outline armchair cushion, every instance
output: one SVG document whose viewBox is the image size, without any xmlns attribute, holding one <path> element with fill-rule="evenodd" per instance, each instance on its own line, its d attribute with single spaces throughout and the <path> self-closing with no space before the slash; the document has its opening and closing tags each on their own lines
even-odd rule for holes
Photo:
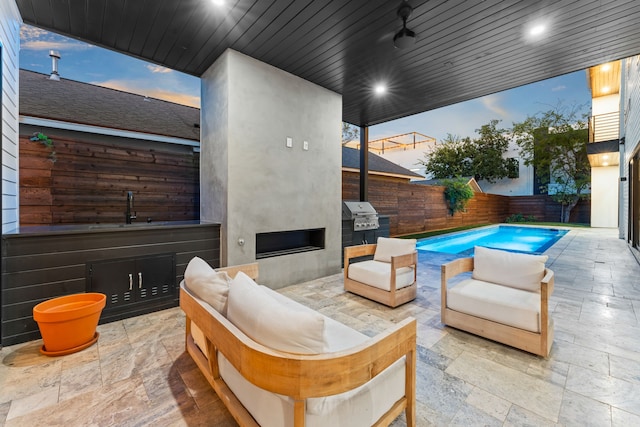
<svg viewBox="0 0 640 427">
<path fill-rule="evenodd" d="M 391 267 L 390 263 L 373 260 L 368 260 L 349 265 L 348 277 L 353 280 L 388 291 L 390 291 Z M 402 267 L 396 270 L 396 290 L 413 284 L 414 280 L 413 268 L 409 267 Z"/>
<path fill-rule="evenodd" d="M 516 253 L 476 246 L 474 250 L 474 269 L 472 275 L 473 279 L 507 286 L 533 292 L 540 292 L 540 283 L 544 276 L 545 272 L 545 264 L 548 258 L 546 255 L 536 255 Z"/>
<path fill-rule="evenodd" d="M 408 254 L 414 252 L 416 247 L 416 239 L 408 239 L 392 238 L 378 237 L 377 244 L 373 260 L 390 263 L 391 261 L 391 257 L 395 256 Z"/>
<path fill-rule="evenodd" d="M 533 292 L 473 279 L 466 279 L 447 290 L 447 307 L 457 311 L 533 332 L 540 332 L 540 293 Z"/>
<path fill-rule="evenodd" d="M 205 261 L 198 257 L 194 257 L 187 266 L 184 275 L 185 284 L 189 290 L 201 299 L 206 302 L 223 315 L 226 316 L 227 308 L 227 301 L 229 289 L 230 278 L 226 272 L 217 272 Z"/>
<path fill-rule="evenodd" d="M 316 354 L 324 352 L 324 317 L 318 313 L 313 311 L 304 312 L 292 309 L 282 304 L 268 294 L 250 278 L 246 274 L 239 272 L 231 283 L 229 293 L 227 318 L 249 337 L 265 346 L 281 351 L 300 354 Z"/>
</svg>

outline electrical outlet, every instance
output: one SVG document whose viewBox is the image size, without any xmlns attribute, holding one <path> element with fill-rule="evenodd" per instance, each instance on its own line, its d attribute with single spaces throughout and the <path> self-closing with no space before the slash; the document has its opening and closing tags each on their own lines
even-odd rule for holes
<svg viewBox="0 0 640 427">
<path fill-rule="evenodd" d="M 303 150 L 307 150 L 309 149 L 309 145 L 308 141 L 303 141 Z"/>
<path fill-rule="evenodd" d="M 287 137 L 286 140 L 286 147 L 288 148 L 292 148 L 293 146 L 293 141 L 291 137 Z"/>
</svg>

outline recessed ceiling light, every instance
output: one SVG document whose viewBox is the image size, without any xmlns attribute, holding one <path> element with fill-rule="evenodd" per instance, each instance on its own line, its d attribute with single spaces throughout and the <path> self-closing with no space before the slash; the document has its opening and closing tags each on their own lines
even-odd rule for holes
<svg viewBox="0 0 640 427">
<path fill-rule="evenodd" d="M 379 83 L 381 84 L 377 84 L 374 88 L 374 91 L 376 95 L 381 95 L 385 93 L 387 89 L 385 84 Z"/>
<path fill-rule="evenodd" d="M 608 166 L 608 162 L 603 162 L 603 166 Z"/>
<path fill-rule="evenodd" d="M 535 25 L 529 30 L 529 34 L 532 36 L 538 36 L 544 33 L 546 29 L 545 25 L 541 24 L 537 24 L 539 25 Z"/>
<path fill-rule="evenodd" d="M 608 63 L 601 66 L 601 71 L 604 71 L 605 72 L 610 70 L 611 69 L 611 65 Z"/>
<path fill-rule="evenodd" d="M 611 89 L 610 88 L 609 86 L 603 86 L 602 89 L 602 93 L 609 93 Z"/>
<path fill-rule="evenodd" d="M 607 155 L 603 155 L 603 159 L 606 160 L 608 160 L 609 156 Z"/>
<path fill-rule="evenodd" d="M 225 0 L 212 0 L 212 3 L 217 6 L 220 7 L 225 5 Z"/>
</svg>

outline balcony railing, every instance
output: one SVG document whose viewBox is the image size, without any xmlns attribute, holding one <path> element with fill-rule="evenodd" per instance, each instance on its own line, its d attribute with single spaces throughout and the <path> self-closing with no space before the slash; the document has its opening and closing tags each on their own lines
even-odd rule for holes
<svg viewBox="0 0 640 427">
<path fill-rule="evenodd" d="M 589 142 L 601 142 L 619 139 L 619 112 L 613 112 L 589 117 Z"/>
</svg>

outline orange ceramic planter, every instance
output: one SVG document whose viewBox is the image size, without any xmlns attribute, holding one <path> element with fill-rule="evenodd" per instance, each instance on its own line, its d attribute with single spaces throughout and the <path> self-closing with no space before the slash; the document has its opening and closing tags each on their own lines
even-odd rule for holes
<svg viewBox="0 0 640 427">
<path fill-rule="evenodd" d="M 40 303 L 33 308 L 33 316 L 39 327 L 44 344 L 41 351 L 44 355 L 59 355 L 68 354 L 85 348 L 97 341 L 96 329 L 101 313 L 106 303 L 106 295 L 98 293 L 81 293 L 56 298 Z"/>
</svg>

